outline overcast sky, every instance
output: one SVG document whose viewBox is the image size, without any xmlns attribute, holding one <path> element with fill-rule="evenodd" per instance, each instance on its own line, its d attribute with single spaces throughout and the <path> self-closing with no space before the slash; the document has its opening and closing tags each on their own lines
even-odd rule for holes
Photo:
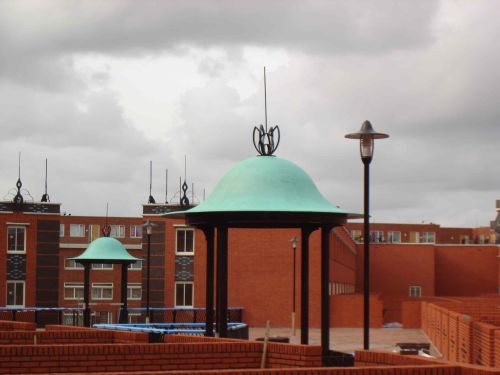
<svg viewBox="0 0 500 375">
<path fill-rule="evenodd" d="M 377 141 L 371 171 L 373 220 L 381 222 L 438 223 L 444 226 L 486 226 L 495 216 L 495 200 L 500 197 L 500 73 L 500 2 L 492 1 L 138 1 L 0 1 L 0 198 L 11 199 L 17 176 L 17 152 L 22 152 L 22 184 L 38 202 L 44 191 L 44 162 L 49 159 L 48 192 L 53 202 L 62 202 L 62 210 L 77 215 L 104 215 L 109 201 L 111 216 L 139 216 L 149 194 L 149 161 L 153 160 L 153 195 L 157 201 L 165 201 L 165 168 L 169 173 L 168 200 L 173 200 L 187 155 L 187 180 L 198 200 L 209 195 L 217 181 L 236 162 L 256 154 L 251 139 L 253 127 L 264 122 L 262 66 L 267 66 L 269 125 L 279 125 L 282 137 L 276 155 L 295 162 L 311 176 L 327 199 L 349 211 L 362 212 L 362 169 L 357 142 L 343 138 L 346 133 L 357 131 L 364 120 L 370 120 L 377 131 L 389 133 L 390 139 Z"/>
</svg>

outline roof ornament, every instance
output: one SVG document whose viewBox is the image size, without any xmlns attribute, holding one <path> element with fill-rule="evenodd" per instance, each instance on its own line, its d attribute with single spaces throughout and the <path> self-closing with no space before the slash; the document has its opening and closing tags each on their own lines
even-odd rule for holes
<svg viewBox="0 0 500 375">
<path fill-rule="evenodd" d="M 180 205 L 183 207 L 189 206 L 190 202 L 189 203 L 189 199 L 187 196 L 188 186 L 186 182 L 187 160 L 186 155 L 185 156 L 185 169 L 184 182 L 183 182 L 181 187 L 182 191 L 182 196 L 180 200 Z"/>
<path fill-rule="evenodd" d="M 46 157 L 45 166 L 45 193 L 42 195 L 41 202 L 50 202 L 50 198 L 47 191 L 47 186 L 48 172 L 47 174 L 48 166 L 48 162 Z"/>
<path fill-rule="evenodd" d="M 266 72 L 264 66 L 264 90 L 265 102 L 264 100 L 265 108 L 265 129 L 262 124 L 258 127 L 254 127 L 253 134 L 253 140 L 254 146 L 258 153 L 263 156 L 271 156 L 276 150 L 279 144 L 280 140 L 280 131 L 277 125 L 268 129 L 267 112 L 267 97 Z"/>
<path fill-rule="evenodd" d="M 13 199 L 14 207 L 17 211 L 21 210 L 24 202 L 24 199 L 21 193 L 22 183 L 20 177 L 20 173 L 21 169 L 20 165 L 21 161 L 21 152 L 19 152 L 18 161 L 18 179 L 16 183 L 17 191 L 17 192 Z"/>
<path fill-rule="evenodd" d="M 156 203 L 154 197 L 152 195 L 152 161 L 150 161 L 150 184 L 149 193 L 148 204 L 154 204 Z"/>
<path fill-rule="evenodd" d="M 106 204 L 106 213 L 105 224 L 101 230 L 103 237 L 110 237 L 111 230 L 111 226 L 108 223 L 109 201 Z"/>
</svg>

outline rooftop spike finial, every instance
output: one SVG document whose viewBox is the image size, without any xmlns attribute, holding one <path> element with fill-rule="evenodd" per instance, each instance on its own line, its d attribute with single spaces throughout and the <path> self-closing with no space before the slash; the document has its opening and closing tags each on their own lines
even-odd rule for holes
<svg viewBox="0 0 500 375">
<path fill-rule="evenodd" d="M 168 204 L 168 169 L 166 169 L 165 172 L 165 204 Z"/>
<path fill-rule="evenodd" d="M 154 204 L 156 203 L 154 197 L 152 195 L 152 162 L 150 159 L 150 181 L 149 194 L 148 203 L 150 204 Z"/>
<path fill-rule="evenodd" d="M 102 229 L 102 233 L 104 237 L 109 237 L 111 232 L 111 227 L 108 223 L 109 204 L 109 202 L 107 202 L 106 205 L 106 211 L 105 224 L 103 228 Z"/>
<path fill-rule="evenodd" d="M 264 89 L 265 123 L 265 128 L 262 124 L 258 127 L 254 127 L 253 134 L 253 140 L 254 146 L 258 153 L 263 156 L 271 156 L 276 150 L 279 144 L 280 140 L 280 131 L 277 125 L 268 129 L 267 102 L 267 93 L 266 72 L 264 66 Z"/>
<path fill-rule="evenodd" d="M 22 184 L 20 176 L 21 174 L 21 152 L 19 152 L 18 159 L 18 179 L 16 183 L 17 191 L 16 195 L 14 196 L 13 201 L 16 210 L 20 210 L 22 207 L 24 200 L 23 195 L 22 197 L 21 190 Z"/>
<path fill-rule="evenodd" d="M 48 171 L 48 160 L 46 157 L 45 164 L 45 191 L 43 195 L 42 194 L 41 202 L 50 202 L 50 198 L 47 191 L 48 191 L 47 189 Z"/>
<path fill-rule="evenodd" d="M 187 158 L 185 154 L 185 164 L 184 173 L 185 171 L 184 178 L 184 182 L 183 182 L 181 187 L 182 191 L 182 196 L 180 200 L 180 205 L 184 207 L 189 205 L 190 204 L 189 200 L 187 196 L 188 186 L 186 181 L 187 171 Z"/>
</svg>

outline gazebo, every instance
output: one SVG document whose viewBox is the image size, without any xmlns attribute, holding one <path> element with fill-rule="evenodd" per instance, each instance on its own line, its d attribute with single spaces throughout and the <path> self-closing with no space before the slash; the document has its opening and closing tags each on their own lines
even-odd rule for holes
<svg viewBox="0 0 500 375">
<path fill-rule="evenodd" d="M 229 170 L 218 183 L 209 197 L 199 205 L 188 210 L 166 215 L 185 218 L 187 224 L 201 229 L 205 234 L 207 250 L 206 277 L 206 336 L 213 336 L 214 308 L 214 272 L 215 240 L 217 244 L 216 259 L 217 266 L 216 281 L 216 329 L 221 337 L 227 337 L 228 279 L 228 229 L 233 228 L 299 228 L 301 232 L 301 344 L 308 344 L 309 324 L 308 318 L 309 290 L 309 235 L 316 230 L 321 229 L 321 342 L 323 358 L 329 355 L 329 310 L 329 265 L 330 233 L 332 228 L 343 225 L 348 217 L 354 216 L 327 201 L 319 191 L 310 177 L 299 167 L 291 162 L 272 155 L 276 148 L 273 138 L 273 130 L 279 137 L 279 130 L 276 126 L 268 132 L 262 128 L 254 130 L 254 145 L 260 155 L 242 161 Z M 260 132 L 256 143 L 256 131 Z"/>
<path fill-rule="evenodd" d="M 90 327 L 90 309 L 89 305 L 90 297 L 90 268 L 92 263 L 113 264 L 121 264 L 121 307 L 119 315 L 119 323 L 128 323 L 127 296 L 127 276 L 128 265 L 141 259 L 131 256 L 121 242 L 114 238 L 108 237 L 100 237 L 92 242 L 84 252 L 77 257 L 69 258 L 83 265 L 84 269 L 84 326 Z"/>
</svg>

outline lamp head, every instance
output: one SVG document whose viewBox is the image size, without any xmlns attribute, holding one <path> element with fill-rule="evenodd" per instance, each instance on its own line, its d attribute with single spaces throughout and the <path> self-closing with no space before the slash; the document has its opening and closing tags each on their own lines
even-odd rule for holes
<svg viewBox="0 0 500 375">
<path fill-rule="evenodd" d="M 148 219 L 142 226 L 146 229 L 146 233 L 149 235 L 151 235 L 153 230 L 153 227 L 157 225 L 153 223 Z"/>
<path fill-rule="evenodd" d="M 290 241 L 292 245 L 292 248 L 295 249 L 297 248 L 297 237 L 295 236 L 293 237 L 292 237 Z"/>
<path fill-rule="evenodd" d="M 381 139 L 390 137 L 388 134 L 376 132 L 369 121 L 365 121 L 362 125 L 360 130 L 355 133 L 350 133 L 345 135 L 345 138 L 352 139 L 360 139 L 360 151 L 361 157 L 363 161 L 370 161 L 373 156 L 374 148 L 374 139 Z"/>
</svg>

